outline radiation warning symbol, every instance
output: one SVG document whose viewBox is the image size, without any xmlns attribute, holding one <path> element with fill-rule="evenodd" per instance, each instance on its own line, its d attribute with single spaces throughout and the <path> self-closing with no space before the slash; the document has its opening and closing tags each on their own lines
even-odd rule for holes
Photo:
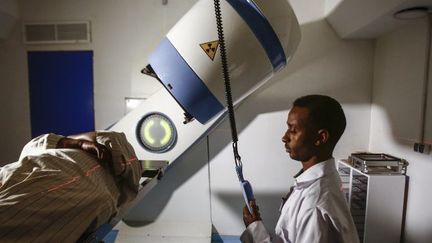
<svg viewBox="0 0 432 243">
<path fill-rule="evenodd" d="M 200 44 L 201 47 L 210 59 L 213 61 L 214 58 L 216 54 L 218 48 L 219 42 L 217 39 L 216 41 L 212 41 Z"/>
</svg>

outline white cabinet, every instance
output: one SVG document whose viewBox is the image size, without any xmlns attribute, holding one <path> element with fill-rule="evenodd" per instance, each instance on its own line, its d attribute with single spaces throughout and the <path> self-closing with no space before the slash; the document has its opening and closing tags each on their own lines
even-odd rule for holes
<svg viewBox="0 0 432 243">
<path fill-rule="evenodd" d="M 342 182 L 342 187 L 350 208 L 352 216 L 360 238 L 360 242 L 369 243 L 380 243 L 387 242 L 396 243 L 400 242 L 404 208 L 404 200 L 406 181 L 406 176 L 399 174 L 388 175 L 384 174 L 366 174 L 354 168 L 350 165 L 342 161 L 338 161 L 337 166 Z"/>
</svg>

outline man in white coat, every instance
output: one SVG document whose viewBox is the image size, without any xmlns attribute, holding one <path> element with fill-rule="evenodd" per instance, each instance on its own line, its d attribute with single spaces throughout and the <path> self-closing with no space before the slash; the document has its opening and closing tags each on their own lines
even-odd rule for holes
<svg viewBox="0 0 432 243">
<path fill-rule="evenodd" d="M 287 152 L 293 160 L 300 161 L 303 167 L 294 177 L 295 182 L 284 201 L 280 211 L 280 216 L 275 229 L 275 234 L 272 239 L 262 223 L 258 208 L 254 201 L 250 203 L 253 210 L 252 215 L 245 206 L 243 212 L 243 219 L 247 228 L 243 233 L 241 237 L 242 242 L 278 242 L 301 243 L 358 243 L 359 239 L 346 201 L 341 190 L 341 182 L 334 163 L 333 152 L 335 146 L 345 129 L 346 121 L 342 107 L 336 100 L 330 97 L 321 95 L 309 95 L 297 99 L 289 113 L 287 123 L 288 128 L 282 139 Z"/>
</svg>

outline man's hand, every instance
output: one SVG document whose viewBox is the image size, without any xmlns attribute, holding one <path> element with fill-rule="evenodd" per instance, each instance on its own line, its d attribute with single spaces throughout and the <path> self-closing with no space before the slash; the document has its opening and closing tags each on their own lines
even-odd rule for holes
<svg viewBox="0 0 432 243">
<path fill-rule="evenodd" d="M 96 142 L 85 141 L 81 140 L 81 146 L 80 146 L 82 150 L 92 154 L 94 155 L 101 161 L 107 162 L 111 161 L 111 154 L 107 148 L 103 145 Z"/>
<path fill-rule="evenodd" d="M 252 211 L 252 215 L 249 211 L 248 207 L 246 206 L 244 206 L 243 211 L 243 220 L 246 227 L 253 222 L 260 220 L 261 220 L 260 214 L 259 211 L 259 207 L 256 205 L 255 200 L 249 202 L 253 212 Z"/>
<path fill-rule="evenodd" d="M 80 149 L 91 154 L 95 155 L 98 160 L 110 163 L 111 161 L 111 154 L 109 150 L 103 145 L 96 142 L 78 139 L 70 138 L 65 137 L 67 138 L 63 138 L 57 143 L 57 148 L 63 148 Z"/>
</svg>

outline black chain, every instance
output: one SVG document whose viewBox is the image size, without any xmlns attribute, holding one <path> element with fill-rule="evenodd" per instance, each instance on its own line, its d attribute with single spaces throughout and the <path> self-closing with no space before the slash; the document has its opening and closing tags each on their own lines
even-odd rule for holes
<svg viewBox="0 0 432 243">
<path fill-rule="evenodd" d="M 234 156 L 235 161 L 236 165 L 241 166 L 241 158 L 238 152 L 238 144 L 237 146 L 238 138 L 236 124 L 233 106 L 232 96 L 231 91 L 230 78 L 228 70 L 227 59 L 223 30 L 222 18 L 220 4 L 220 0 L 214 0 L 215 13 L 218 35 L 220 49 L 220 53 L 222 66 L 223 75 L 225 87 L 225 93 L 227 106 L 231 129 L 232 139 L 232 144 Z"/>
</svg>

